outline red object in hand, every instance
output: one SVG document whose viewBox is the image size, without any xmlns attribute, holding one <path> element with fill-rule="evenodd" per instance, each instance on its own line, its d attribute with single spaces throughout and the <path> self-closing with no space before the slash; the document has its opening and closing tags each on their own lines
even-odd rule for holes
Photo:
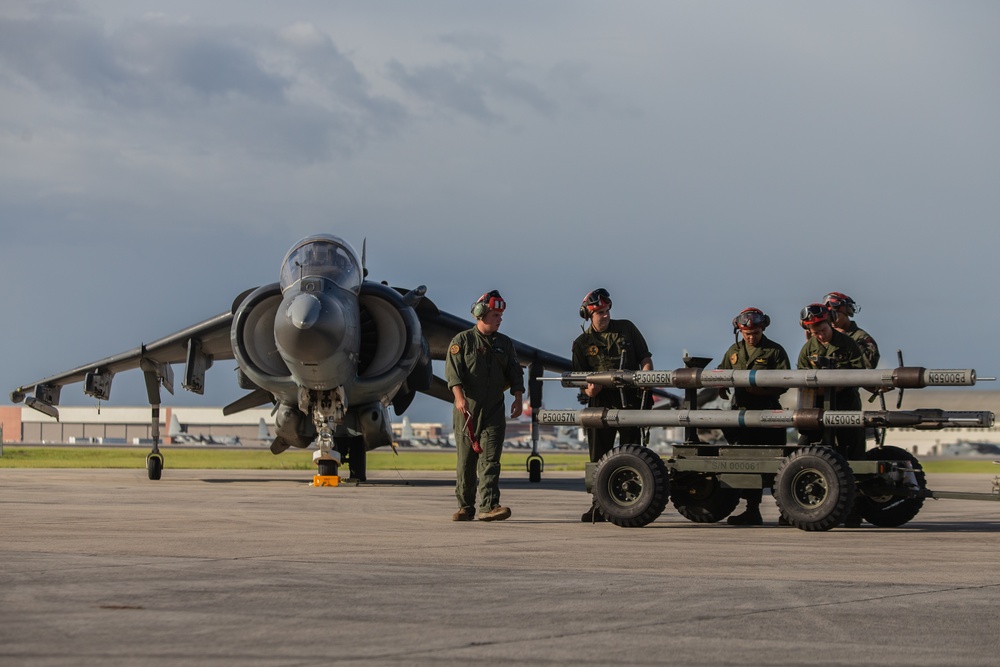
<svg viewBox="0 0 1000 667">
<path fill-rule="evenodd" d="M 480 455 L 483 451 L 478 438 L 475 435 L 471 421 L 471 414 L 467 410 L 465 413 L 466 418 L 465 425 L 465 431 L 470 440 L 473 451 Z"/>
</svg>

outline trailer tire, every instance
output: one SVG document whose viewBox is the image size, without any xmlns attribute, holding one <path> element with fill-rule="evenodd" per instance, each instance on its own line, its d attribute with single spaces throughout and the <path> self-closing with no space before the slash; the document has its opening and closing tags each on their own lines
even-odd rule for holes
<svg viewBox="0 0 1000 667">
<path fill-rule="evenodd" d="M 881 527 L 899 527 L 913 519 L 921 510 L 924 500 L 922 496 L 910 497 L 890 495 L 865 494 L 863 484 L 862 492 L 856 500 L 862 517 L 873 525 Z M 914 469 L 914 474 L 920 491 L 926 490 L 926 477 L 916 457 L 901 448 L 890 446 L 884 446 L 865 452 L 868 460 L 908 461 Z"/>
<path fill-rule="evenodd" d="M 593 495 L 598 508 L 608 521 L 621 527 L 642 527 L 657 519 L 666 507 L 669 494 L 668 470 L 662 459 L 653 451 L 639 445 L 624 445 L 611 450 L 599 460 L 594 474 Z"/>
<path fill-rule="evenodd" d="M 832 448 L 820 446 L 807 446 L 797 450 L 785 458 L 777 471 L 774 488 L 779 509 L 791 525 L 807 531 L 826 531 L 842 523 L 853 506 L 856 492 L 854 475 L 845 459 Z"/>
<path fill-rule="evenodd" d="M 689 473 L 681 475 L 675 475 L 671 487 L 671 502 L 680 515 L 695 523 L 713 523 L 726 519 L 736 508 L 741 500 L 739 490 L 722 487 L 715 474 Z"/>
</svg>

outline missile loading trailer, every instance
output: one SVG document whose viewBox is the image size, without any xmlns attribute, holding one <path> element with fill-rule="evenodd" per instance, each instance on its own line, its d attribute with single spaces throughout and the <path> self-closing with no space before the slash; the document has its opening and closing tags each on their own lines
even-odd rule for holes
<svg viewBox="0 0 1000 667">
<path fill-rule="evenodd" d="M 902 448 L 885 445 L 882 438 L 859 459 L 849 460 L 834 442 L 834 433 L 841 428 L 990 428 L 996 419 L 992 412 L 925 409 L 908 411 L 849 411 L 832 409 L 835 391 L 849 386 L 875 389 L 976 384 L 974 370 L 932 370 L 902 367 L 886 371 L 842 370 L 719 372 L 690 368 L 676 371 L 612 372 L 591 375 L 575 373 L 558 377 L 566 387 L 591 382 L 609 387 L 685 387 L 685 408 L 696 404 L 698 388 L 770 386 L 800 388 L 800 405 L 822 405 L 794 410 L 758 411 L 734 410 L 537 410 L 538 423 L 594 427 L 615 426 L 684 426 L 686 442 L 674 446 L 672 457 L 665 460 L 649 448 L 634 444 L 620 445 L 587 469 L 587 488 L 605 519 L 621 527 L 641 527 L 657 519 L 670 502 L 683 517 L 700 524 L 724 520 L 739 506 L 742 489 L 770 489 L 780 511 L 790 524 L 806 531 L 825 531 L 842 524 L 856 504 L 860 516 L 877 527 L 901 527 L 918 514 L 926 497 L 1000 501 L 997 482 L 992 493 L 935 492 L 927 488 L 924 472 L 917 458 Z M 704 443 L 698 438 L 698 428 L 798 428 L 802 434 L 797 442 L 775 445 Z M 708 359 L 690 361 L 707 365 Z"/>
</svg>

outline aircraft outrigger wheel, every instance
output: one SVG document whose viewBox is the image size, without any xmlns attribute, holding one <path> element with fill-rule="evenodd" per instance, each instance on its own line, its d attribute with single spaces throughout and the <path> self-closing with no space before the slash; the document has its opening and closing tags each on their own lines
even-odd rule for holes
<svg viewBox="0 0 1000 667">
<path fill-rule="evenodd" d="M 529 482 L 536 483 L 540 482 L 542 473 L 544 469 L 544 461 L 541 455 L 534 453 L 528 457 L 526 464 L 526 468 L 529 475 Z"/>
<path fill-rule="evenodd" d="M 622 527 L 642 527 L 658 518 L 665 509 L 669 495 L 669 474 L 665 463 L 654 451 L 638 445 L 624 445 L 613 449 L 601 458 L 594 473 L 593 494 L 596 505 L 608 521 Z"/>
<path fill-rule="evenodd" d="M 163 456 L 158 452 L 152 452 L 146 456 L 146 466 L 149 480 L 157 480 L 161 479 L 163 467 Z"/>
</svg>

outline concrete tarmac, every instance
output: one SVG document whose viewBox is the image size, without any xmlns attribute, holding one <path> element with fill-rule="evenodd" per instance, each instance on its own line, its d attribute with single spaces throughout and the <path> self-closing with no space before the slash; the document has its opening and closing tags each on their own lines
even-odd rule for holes
<svg viewBox="0 0 1000 667">
<path fill-rule="evenodd" d="M 524 473 L 504 473 L 501 499 L 514 513 L 505 523 L 453 523 L 453 474 L 379 471 L 362 487 L 312 488 L 306 472 L 167 470 L 159 482 L 148 481 L 144 470 L 0 470 L 0 665 L 219 665 L 315 666 L 334 664 L 435 665 L 503 664 L 646 665 L 996 665 L 1000 660 L 1000 503 L 957 500 L 927 501 L 918 518 L 901 528 L 836 529 L 822 534 L 776 527 L 777 512 L 770 498 L 764 500 L 766 526 L 755 528 L 689 523 L 670 507 L 659 520 L 641 530 L 578 522 L 589 502 L 580 473 L 544 473 L 542 484 L 530 484 Z M 990 492 L 991 475 L 928 475 L 929 488 Z"/>
</svg>

